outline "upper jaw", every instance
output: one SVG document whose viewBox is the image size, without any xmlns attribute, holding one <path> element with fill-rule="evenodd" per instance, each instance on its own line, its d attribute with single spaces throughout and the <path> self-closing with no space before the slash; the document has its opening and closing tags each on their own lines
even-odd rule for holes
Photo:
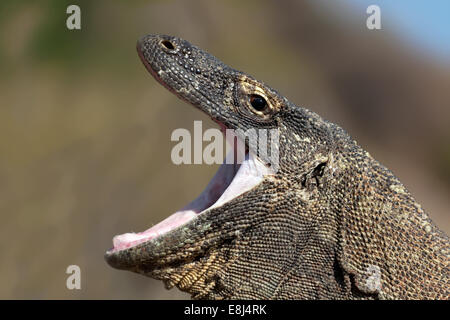
<svg viewBox="0 0 450 320">
<path fill-rule="evenodd" d="M 236 124 L 229 121 L 229 111 L 224 106 L 226 98 L 231 98 L 234 84 L 240 77 L 241 73 L 229 67 L 208 53 L 182 39 L 164 35 L 148 35 L 139 40 L 136 47 L 139 56 L 146 69 L 159 83 L 182 100 L 196 107 L 210 116 L 213 120 L 230 128 L 235 129 Z M 160 44 L 165 41 L 173 43 L 175 49 L 170 52 Z"/>
</svg>

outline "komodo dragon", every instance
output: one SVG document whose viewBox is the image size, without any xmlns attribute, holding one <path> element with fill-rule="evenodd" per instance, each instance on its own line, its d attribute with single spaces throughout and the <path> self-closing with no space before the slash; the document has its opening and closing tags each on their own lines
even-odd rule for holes
<svg viewBox="0 0 450 320">
<path fill-rule="evenodd" d="M 341 128 L 306 109 L 295 105 L 267 85 L 242 72 L 232 69 L 208 53 L 182 39 L 163 35 L 148 35 L 138 41 L 137 48 L 140 58 L 153 77 L 176 95 L 207 114 L 224 129 L 277 129 L 279 133 L 278 147 L 279 166 L 276 172 L 249 144 L 242 164 L 223 164 L 202 194 L 190 204 L 155 226 L 141 233 L 129 233 L 114 237 L 114 247 L 104 255 L 108 263 L 115 268 L 129 270 L 163 281 L 168 289 L 175 286 L 198 299 L 449 299 L 449 240 L 447 235 L 436 227 L 421 207 L 397 178 L 363 149 Z"/>
</svg>

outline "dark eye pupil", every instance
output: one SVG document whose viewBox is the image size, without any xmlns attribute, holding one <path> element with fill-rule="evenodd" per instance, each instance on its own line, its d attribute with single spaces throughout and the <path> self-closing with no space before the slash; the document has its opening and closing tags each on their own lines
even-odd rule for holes
<svg viewBox="0 0 450 320">
<path fill-rule="evenodd" d="M 262 97 L 260 95 L 253 94 L 250 98 L 250 102 L 253 108 L 258 111 L 262 111 L 266 108 L 267 104 L 266 100 Z"/>
</svg>

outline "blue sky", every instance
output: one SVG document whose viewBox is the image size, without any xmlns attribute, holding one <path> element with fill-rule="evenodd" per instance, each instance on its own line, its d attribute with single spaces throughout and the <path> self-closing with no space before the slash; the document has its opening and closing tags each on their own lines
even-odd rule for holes
<svg viewBox="0 0 450 320">
<path fill-rule="evenodd" d="M 386 30 L 390 29 L 399 36 L 409 42 L 422 51 L 429 53 L 439 58 L 450 60 L 450 0 L 356 0 L 345 0 L 352 5 L 365 10 L 369 5 L 374 4 L 378 5 L 381 10 L 382 29 Z"/>
</svg>

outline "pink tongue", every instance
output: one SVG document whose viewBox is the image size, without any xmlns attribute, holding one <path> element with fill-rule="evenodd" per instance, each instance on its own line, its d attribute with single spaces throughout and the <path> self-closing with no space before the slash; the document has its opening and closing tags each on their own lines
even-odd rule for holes
<svg viewBox="0 0 450 320">
<path fill-rule="evenodd" d="M 173 214 L 167 218 L 144 232 L 136 233 L 129 233 L 118 235 L 113 238 L 114 251 L 119 250 L 125 249 L 138 244 L 152 239 L 157 237 L 162 234 L 174 229 L 192 219 L 196 216 L 196 212 L 191 210 L 187 210 L 185 211 L 179 211 Z"/>
</svg>

